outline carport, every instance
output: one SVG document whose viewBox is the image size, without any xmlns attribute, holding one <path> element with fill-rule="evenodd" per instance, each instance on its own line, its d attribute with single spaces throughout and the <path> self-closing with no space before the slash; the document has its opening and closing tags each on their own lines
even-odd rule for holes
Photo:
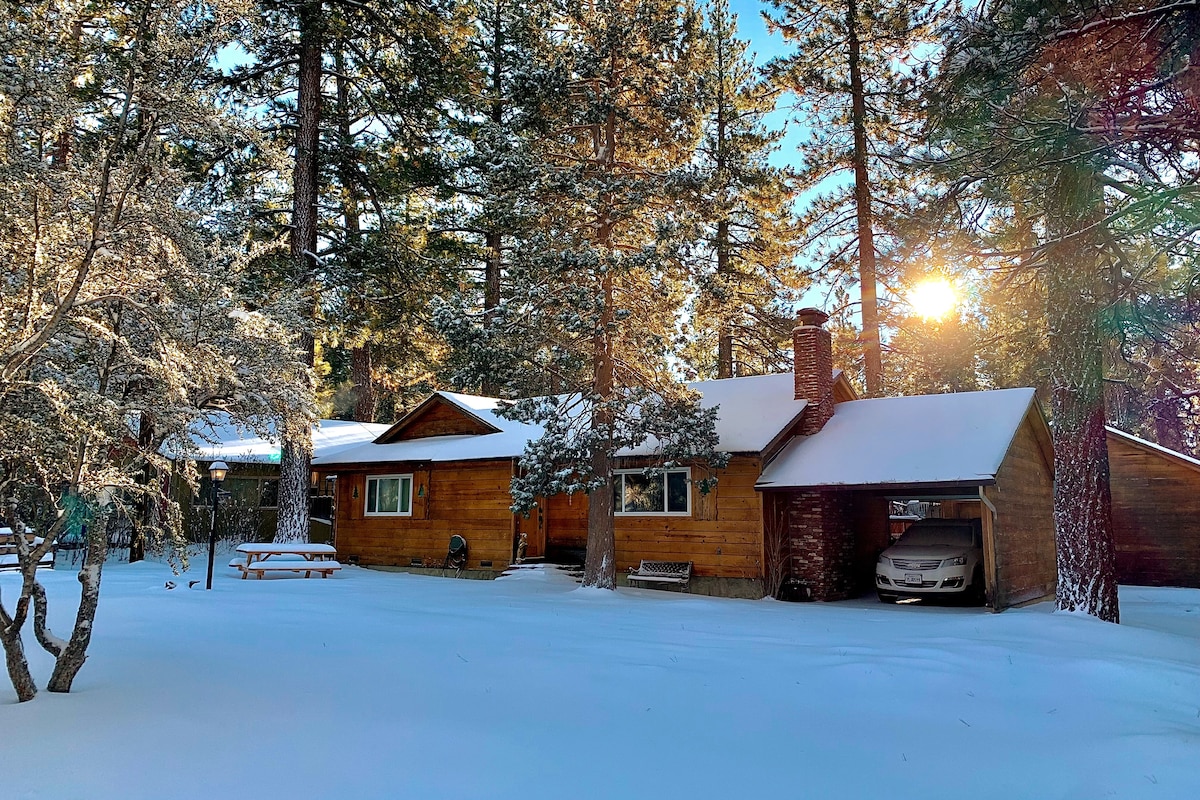
<svg viewBox="0 0 1200 800">
<path fill-rule="evenodd" d="M 764 556 L 768 575 L 804 588 L 813 600 L 836 600 L 860 595 L 872 585 L 875 558 L 889 544 L 889 501 L 898 499 L 943 502 L 957 516 L 981 517 L 988 605 L 996 610 L 1054 595 L 1057 577 L 1053 513 L 1053 455 L 1049 429 L 1031 388 L 950 394 L 860 400 L 837 403 L 830 420 L 815 434 L 794 438 L 765 468 L 756 488 L 764 493 Z"/>
</svg>

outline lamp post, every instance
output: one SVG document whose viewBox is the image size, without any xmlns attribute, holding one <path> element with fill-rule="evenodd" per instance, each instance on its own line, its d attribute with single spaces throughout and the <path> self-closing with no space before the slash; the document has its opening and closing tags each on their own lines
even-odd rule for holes
<svg viewBox="0 0 1200 800">
<path fill-rule="evenodd" d="M 212 514 L 210 526 L 208 570 L 207 575 L 206 590 L 211 590 L 216 546 L 216 524 L 219 501 L 221 494 L 221 484 L 226 477 L 229 469 L 226 463 L 222 461 L 215 461 L 210 464 L 209 470 L 212 487 Z"/>
</svg>

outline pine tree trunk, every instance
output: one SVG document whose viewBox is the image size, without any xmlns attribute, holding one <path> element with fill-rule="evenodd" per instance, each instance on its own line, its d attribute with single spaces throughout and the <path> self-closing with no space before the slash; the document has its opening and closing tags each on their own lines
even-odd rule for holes
<svg viewBox="0 0 1200 800">
<path fill-rule="evenodd" d="M 351 376 L 354 388 L 354 420 L 362 422 L 374 422 L 378 400 L 373 379 L 372 354 L 371 343 L 367 341 L 351 350 Z"/>
<path fill-rule="evenodd" d="M 615 589 L 615 547 L 612 478 L 613 459 L 611 435 L 613 421 L 612 410 L 601 406 L 592 412 L 592 432 L 605 432 L 604 437 L 594 442 L 590 465 L 593 475 L 602 481 L 600 486 L 589 493 L 588 539 L 583 582 L 584 586 Z M 600 403 L 613 398 L 615 368 L 612 336 L 615 317 L 612 265 L 605 265 L 601 283 L 602 307 L 593 341 L 593 393 Z M 596 165 L 602 173 L 611 173 L 616 156 L 616 114 L 610 111 L 603 125 L 593 126 L 593 151 Z M 605 189 L 598 205 L 594 240 L 602 253 L 611 258 L 614 232 L 613 210 L 611 197 Z M 610 64 L 610 84 L 615 78 L 615 64 Z"/>
<path fill-rule="evenodd" d="M 350 88 L 346 74 L 343 48 L 340 41 L 334 51 L 334 57 L 337 121 L 339 143 L 337 160 L 341 194 L 342 213 L 345 229 L 347 269 L 351 276 L 363 275 L 362 238 L 360 207 L 359 178 L 354 152 L 349 106 Z M 354 399 L 353 418 L 361 422 L 374 422 L 377 402 L 373 377 L 371 344 L 369 339 L 350 349 L 352 393 Z M 351 305 L 359 314 L 363 311 L 360 301 L 352 300 Z"/>
<path fill-rule="evenodd" d="M 733 340 L 730 309 L 737 296 L 732 301 L 729 295 L 730 265 L 730 242 L 729 219 L 722 217 L 717 224 L 715 241 L 717 284 L 726 295 L 722 298 L 723 308 L 719 309 L 717 379 L 733 378 Z M 717 175 L 723 180 L 727 166 L 726 151 L 727 130 L 726 107 L 728 101 L 726 80 L 728 68 L 726 46 L 728 39 L 726 28 L 728 6 L 721 5 L 713 9 L 716 40 L 715 52 L 718 80 L 716 102 L 716 116 L 714 150 L 714 168 Z"/>
<path fill-rule="evenodd" d="M 503 236 L 500 230 L 494 229 L 487 232 L 485 236 L 486 257 L 484 283 L 484 327 L 490 330 L 495 325 L 495 310 L 499 307 L 501 296 L 501 277 L 503 250 Z M 504 29 L 501 2 L 497 0 L 494 5 L 494 13 L 492 37 L 492 79 L 489 117 L 499 131 L 504 122 L 503 50 L 504 46 Z M 502 387 L 490 374 L 481 383 L 481 393 L 486 396 L 496 396 Z"/>
<path fill-rule="evenodd" d="M 70 692 L 74 680 L 86 659 L 86 652 L 89 646 L 98 605 L 103 565 L 107 555 L 108 532 L 107 528 L 111 515 L 97 518 L 90 534 L 85 558 L 77 577 L 82 586 L 82 591 L 75 624 L 70 638 L 56 659 L 55 667 L 47 687 L 50 692 L 61 693 Z"/>
<path fill-rule="evenodd" d="M 315 257 L 318 245 L 317 215 L 319 168 L 319 137 L 320 133 L 323 17 L 321 0 L 310 0 L 299 7 L 299 57 L 297 107 L 297 132 L 293 178 L 293 199 L 291 241 L 291 256 L 296 272 L 297 288 L 308 300 L 309 322 L 315 322 L 317 289 Z M 311 479 L 311 426 L 292 421 L 283 427 L 276 541 L 307 541 L 309 533 L 309 487 Z M 313 366 L 315 359 L 315 342 L 311 330 L 302 334 L 301 344 L 308 366 Z"/>
<path fill-rule="evenodd" d="M 1085 229 L 1094 218 L 1100 199 L 1095 178 L 1085 168 L 1069 163 L 1062 166 L 1049 193 L 1048 230 L 1056 242 L 1048 249 L 1046 274 L 1052 395 L 1053 437 L 1055 456 L 1055 517 L 1059 580 L 1056 606 L 1061 610 L 1085 612 L 1111 622 L 1120 622 L 1111 511 L 1102 368 L 1103 337 L 1101 326 L 1101 289 L 1094 237 L 1070 235 Z"/>
<path fill-rule="evenodd" d="M 725 302 L 727 306 L 719 315 L 720 321 L 718 333 L 718 379 L 734 377 L 734 357 L 733 338 L 728 310 L 730 299 L 726 297 Z M 729 221 L 722 219 L 717 226 L 717 271 L 720 285 L 727 287 L 730 275 L 729 232 Z"/>
<path fill-rule="evenodd" d="M 866 136 L 866 102 L 861 70 L 861 54 L 858 33 L 859 25 L 857 0 L 847 0 L 846 14 L 852 106 L 854 189 L 858 238 L 859 274 L 861 293 L 862 338 L 864 351 L 866 397 L 878 397 L 882 392 L 882 366 L 877 293 L 877 267 L 873 231 L 873 222 Z"/>
<path fill-rule="evenodd" d="M 590 466 L 592 474 L 603 479 L 603 484 L 589 493 L 588 534 L 583 585 L 607 589 L 615 589 L 615 558 L 614 499 L 612 481 L 612 448 L 610 437 L 606 436 L 593 447 Z M 614 365 L 610 332 L 612 321 L 613 287 L 611 271 L 606 271 L 603 284 L 605 306 L 594 345 L 594 365 L 595 373 L 594 394 L 602 401 L 612 398 L 614 378 Z M 610 431 L 613 420 L 611 409 L 604 407 L 593 410 L 591 425 L 593 431 Z"/>
<path fill-rule="evenodd" d="M 137 502 L 138 510 L 138 523 L 131 526 L 129 549 L 129 563 L 135 563 L 145 559 L 145 531 L 149 529 L 156 508 L 155 501 L 151 499 L 150 488 L 156 479 L 156 469 L 146 460 L 139 474 L 139 482 L 143 488 L 142 493 Z M 153 414 L 144 410 L 140 415 L 138 441 L 140 452 L 149 452 L 155 433 Z"/>
</svg>

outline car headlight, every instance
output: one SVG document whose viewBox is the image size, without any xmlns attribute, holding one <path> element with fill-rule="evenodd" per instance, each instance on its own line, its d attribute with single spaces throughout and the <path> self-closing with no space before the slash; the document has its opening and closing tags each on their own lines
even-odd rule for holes
<svg viewBox="0 0 1200 800">
<path fill-rule="evenodd" d="M 891 563 L 890 559 L 883 555 L 879 555 L 877 563 L 890 565 Z"/>
<path fill-rule="evenodd" d="M 956 557 L 943 560 L 941 565 L 942 567 L 965 566 L 966 562 L 966 555 Z"/>
</svg>

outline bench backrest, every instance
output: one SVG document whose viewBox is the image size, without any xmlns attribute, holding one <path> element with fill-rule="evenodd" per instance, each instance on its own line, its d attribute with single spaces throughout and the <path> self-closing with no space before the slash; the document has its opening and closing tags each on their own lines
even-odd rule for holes
<svg viewBox="0 0 1200 800">
<path fill-rule="evenodd" d="M 638 572 L 645 575 L 678 576 L 685 577 L 689 575 L 692 567 L 691 562 L 675 562 L 642 560 L 638 569 Z"/>
</svg>

